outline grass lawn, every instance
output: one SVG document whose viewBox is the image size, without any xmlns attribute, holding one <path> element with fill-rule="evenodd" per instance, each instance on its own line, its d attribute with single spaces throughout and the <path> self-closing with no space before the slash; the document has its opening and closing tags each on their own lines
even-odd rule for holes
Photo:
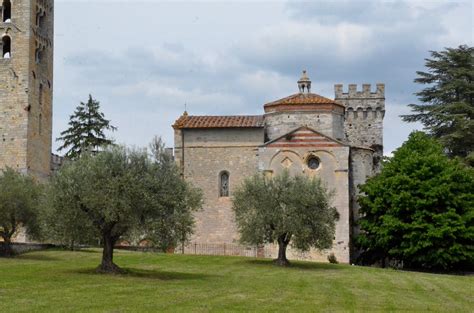
<svg viewBox="0 0 474 313">
<path fill-rule="evenodd" d="M 474 308 L 474 277 L 429 274 L 340 265 L 296 262 L 289 268 L 278 268 L 269 260 L 235 257 L 186 256 L 122 251 L 116 251 L 115 263 L 128 270 L 128 274 L 115 276 L 95 274 L 94 269 L 98 264 L 101 256 L 99 249 L 79 252 L 55 251 L 51 250 L 25 254 L 14 259 L 0 259 L 0 312 L 161 312 L 165 311 L 180 312 L 219 312 L 230 311 L 253 312 L 288 312 L 401 311 L 471 312 Z"/>
</svg>

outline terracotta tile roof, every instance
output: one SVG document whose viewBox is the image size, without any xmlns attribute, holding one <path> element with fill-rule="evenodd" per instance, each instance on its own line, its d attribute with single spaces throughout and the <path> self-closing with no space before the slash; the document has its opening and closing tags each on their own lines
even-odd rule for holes
<svg viewBox="0 0 474 313">
<path fill-rule="evenodd" d="M 333 104 L 343 106 L 335 101 L 313 93 L 298 93 L 287 97 L 265 104 L 265 107 L 280 105 L 294 104 L 298 105 L 305 104 Z"/>
<path fill-rule="evenodd" d="M 260 128 L 264 126 L 263 116 L 259 115 L 253 116 L 248 115 L 242 116 L 190 116 L 185 113 L 177 120 L 173 126 L 173 128 L 177 129 L 190 128 Z"/>
</svg>

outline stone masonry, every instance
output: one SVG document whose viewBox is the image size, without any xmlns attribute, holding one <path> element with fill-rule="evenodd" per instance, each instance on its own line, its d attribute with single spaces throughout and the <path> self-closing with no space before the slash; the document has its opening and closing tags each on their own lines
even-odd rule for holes
<svg viewBox="0 0 474 313">
<path fill-rule="evenodd" d="M 289 258 L 326 261 L 328 254 L 333 253 L 340 262 L 349 263 L 356 254 L 352 244 L 352 238 L 357 232 L 355 225 L 359 212 L 357 201 L 358 186 L 377 171 L 380 158 L 383 152 L 383 120 L 385 109 L 384 84 L 378 84 L 375 92 L 371 91 L 370 85 L 364 84 L 361 92 L 356 85 L 350 85 L 348 93 L 344 93 L 342 85 L 335 85 L 335 101 L 310 92 L 312 83 L 305 72 L 298 82 L 299 93 L 264 105 L 265 114 L 260 116 L 190 116 L 185 112 L 175 123 L 175 159 L 183 174 L 184 178 L 204 191 L 204 209 L 196 214 L 196 228 L 192 241 L 194 247 L 204 244 L 238 244 L 239 237 L 232 212 L 232 191 L 248 177 L 260 171 L 267 175 L 276 175 L 285 169 L 296 175 L 319 176 L 327 187 L 335 193 L 333 203 L 341 216 L 337 223 L 333 248 L 329 251 L 312 251 L 302 254 L 290 249 L 288 253 Z M 265 256 L 274 256 L 275 246 L 269 244 L 265 249 Z M 309 161 L 317 159 L 317 167 L 311 167 Z"/>
<path fill-rule="evenodd" d="M 54 10 L 54 0 L 0 0 L 0 117 L 0 169 L 8 166 L 25 173 L 29 173 L 40 179 L 46 178 L 49 174 L 51 169 L 52 121 L 53 68 Z"/>
</svg>

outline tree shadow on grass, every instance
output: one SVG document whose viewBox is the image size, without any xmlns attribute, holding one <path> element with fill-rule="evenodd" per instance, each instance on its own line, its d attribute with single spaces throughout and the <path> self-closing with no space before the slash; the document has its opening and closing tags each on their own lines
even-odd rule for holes
<svg viewBox="0 0 474 313">
<path fill-rule="evenodd" d="M 326 263 L 307 262 L 295 261 L 290 261 L 290 265 L 285 267 L 279 266 L 274 263 L 272 259 L 252 259 L 244 261 L 245 263 L 261 267 L 267 267 L 287 269 L 310 270 L 342 270 L 343 268 L 338 265 Z"/>
<path fill-rule="evenodd" d="M 168 271 L 153 270 L 130 268 L 122 268 L 124 273 L 116 274 L 105 274 L 97 273 L 95 269 L 87 269 L 75 270 L 71 272 L 82 274 L 91 275 L 107 275 L 115 277 L 128 278 L 134 278 L 151 279 L 167 281 L 176 280 L 206 280 L 214 276 L 214 275 L 203 274 L 199 273 L 188 273 Z"/>
</svg>

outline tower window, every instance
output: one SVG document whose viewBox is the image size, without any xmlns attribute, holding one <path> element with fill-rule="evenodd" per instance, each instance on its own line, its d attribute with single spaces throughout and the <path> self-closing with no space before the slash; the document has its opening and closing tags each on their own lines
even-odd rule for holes
<svg viewBox="0 0 474 313">
<path fill-rule="evenodd" d="M 9 0 L 4 0 L 2 5 L 3 11 L 2 17 L 2 21 L 6 23 L 11 22 L 11 1 Z"/>
<path fill-rule="evenodd" d="M 2 54 L 3 58 L 8 59 L 11 57 L 11 40 L 9 36 L 3 36 L 2 39 Z"/>
<path fill-rule="evenodd" d="M 42 133 L 42 115 L 40 112 L 39 117 L 39 122 L 38 127 L 39 135 L 43 134 Z"/>
<path fill-rule="evenodd" d="M 41 62 L 42 56 L 43 53 L 41 48 L 37 48 L 35 52 L 35 61 L 38 65 Z"/>
<path fill-rule="evenodd" d="M 40 107 L 42 106 L 43 102 L 43 84 L 40 84 L 39 87 L 39 93 L 38 98 Z"/>
<path fill-rule="evenodd" d="M 229 195 L 229 173 L 225 171 L 223 172 L 221 172 L 219 179 L 219 196 L 222 197 L 228 197 Z"/>
</svg>

